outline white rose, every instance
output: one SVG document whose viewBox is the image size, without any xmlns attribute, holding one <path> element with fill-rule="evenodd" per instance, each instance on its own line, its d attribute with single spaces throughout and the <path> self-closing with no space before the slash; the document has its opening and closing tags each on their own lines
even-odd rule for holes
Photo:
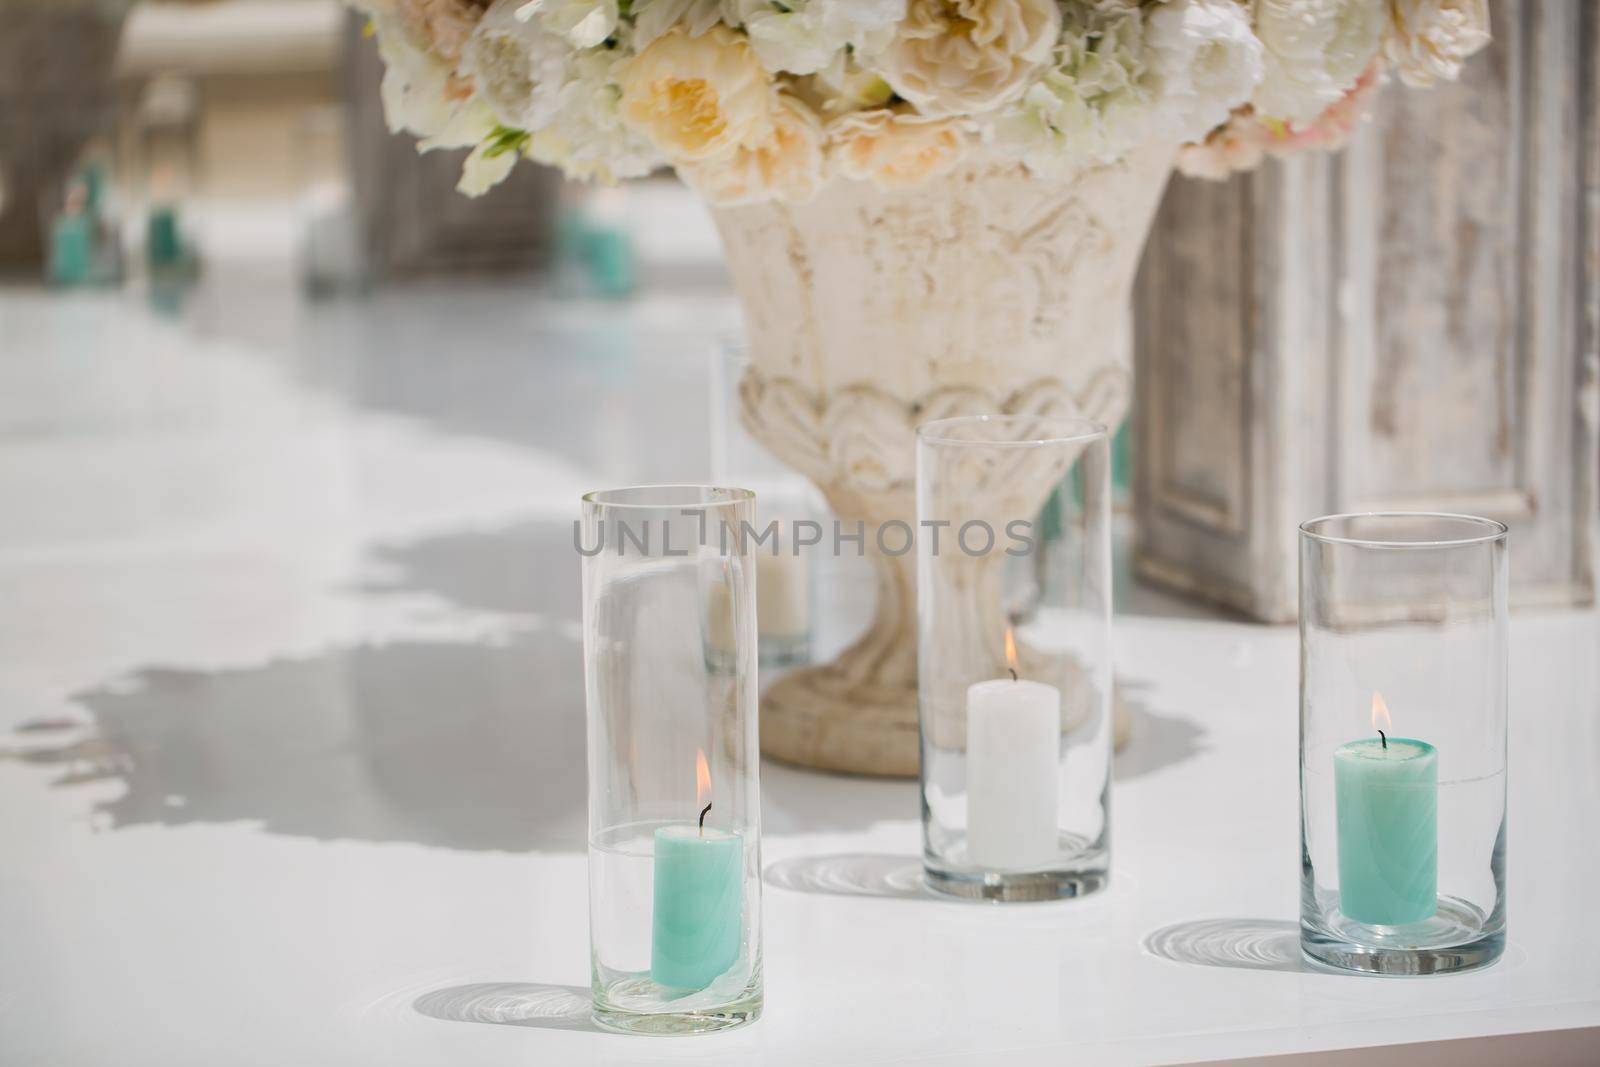
<svg viewBox="0 0 1600 1067">
<path fill-rule="evenodd" d="M 1465 59 L 1487 45 L 1490 39 L 1490 18 L 1487 0 L 1389 0 L 1391 20 L 1384 42 L 1385 55 L 1403 83 L 1413 87 L 1429 87 L 1440 81 L 1456 80 Z"/>
<path fill-rule="evenodd" d="M 899 94 L 927 115 L 980 114 L 1016 99 L 1050 59 L 1061 30 L 1061 11 L 1055 0 L 910 0 L 906 17 L 898 26 L 894 38 L 877 59 L 878 69 Z"/>
<path fill-rule="evenodd" d="M 713 204 L 740 204 L 775 198 L 791 202 L 804 202 L 814 197 L 824 182 L 823 126 L 814 112 L 797 98 L 784 94 L 779 97 L 765 141 L 741 147 L 730 156 L 701 163 L 684 164 L 679 172 Z"/>
<path fill-rule="evenodd" d="M 521 18 L 518 14 L 525 0 L 496 0 L 476 27 L 463 50 L 462 70 L 472 78 L 477 94 L 490 106 L 501 125 L 530 132 L 547 124 L 555 113 L 560 87 L 565 84 L 573 51 L 564 38 L 547 30 L 539 21 Z"/>
<path fill-rule="evenodd" d="M 824 68 L 849 45 L 856 56 L 869 55 L 882 49 L 892 37 L 894 26 L 905 16 L 906 0 L 790 0 L 784 4 L 768 0 L 727 0 L 727 18 L 742 25 L 759 57 L 769 70 L 808 75 Z"/>
<path fill-rule="evenodd" d="M 1292 123 L 1309 123 L 1350 90 L 1378 52 L 1387 22 L 1386 0 L 1255 0 L 1255 31 L 1265 48 L 1265 71 L 1253 101 L 1259 114 Z"/>
<path fill-rule="evenodd" d="M 452 69 L 436 55 L 416 46 L 401 24 L 389 17 L 374 13 L 373 20 L 377 43 L 385 67 L 380 93 L 390 131 L 407 130 L 425 139 L 424 148 L 465 146 L 478 142 L 492 127 L 492 116 L 472 98 L 470 86 L 463 92 L 460 80 Z"/>
<path fill-rule="evenodd" d="M 606 41 L 617 28 L 619 20 L 619 0 L 525 0 L 516 11 L 517 18 L 525 21 L 537 18 L 544 28 L 563 37 L 575 48 L 588 48 L 597 46 Z"/>
<path fill-rule="evenodd" d="M 1234 108 L 1248 100 L 1263 75 L 1262 49 L 1251 28 L 1247 12 L 1231 0 L 1174 0 L 1155 9 L 1145 21 L 1145 43 L 1164 98 L 1162 105 L 1178 141 L 1196 141 L 1227 120 Z"/>
<path fill-rule="evenodd" d="M 622 93 L 621 114 L 632 127 L 651 140 L 666 157 L 675 162 L 697 162 L 732 153 L 740 146 L 765 141 L 775 93 L 766 73 L 743 36 L 719 24 L 697 38 L 679 26 L 652 42 L 647 48 L 621 65 L 618 78 Z"/>
</svg>

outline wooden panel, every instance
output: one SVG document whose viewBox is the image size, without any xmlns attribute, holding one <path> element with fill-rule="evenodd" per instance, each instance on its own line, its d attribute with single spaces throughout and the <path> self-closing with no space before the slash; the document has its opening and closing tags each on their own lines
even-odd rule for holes
<svg viewBox="0 0 1600 1067">
<path fill-rule="evenodd" d="M 1342 162 L 1345 250 L 1351 315 L 1339 352 L 1340 433 L 1336 475 L 1340 510 L 1435 509 L 1482 513 L 1513 524 L 1518 560 L 1516 583 L 1522 601 L 1567 600 L 1584 523 L 1572 485 L 1578 426 L 1572 415 L 1572 392 L 1579 371 L 1578 320 L 1582 229 L 1572 224 L 1580 205 L 1579 34 L 1577 5 L 1501 4 L 1496 42 L 1467 68 L 1462 83 L 1430 93 L 1390 92 Z"/>
<path fill-rule="evenodd" d="M 42 275 L 44 242 L 41 226 L 41 199 L 53 198 L 88 140 L 111 133 L 116 115 L 111 69 L 121 18 L 92 10 L 54 11 L 42 6 L 5 11 L 5 28 L 0 33 L 0 182 L 5 188 L 0 200 L 0 272 L 18 272 L 35 279 Z"/>
<path fill-rule="evenodd" d="M 1339 447 L 1335 483 L 1343 506 L 1360 510 L 1406 504 L 1420 498 L 1520 499 L 1518 354 L 1520 221 L 1517 207 L 1527 139 L 1517 120 L 1520 26 L 1502 19 L 1494 43 L 1465 69 L 1462 83 L 1425 93 L 1392 86 L 1381 97 L 1372 121 L 1340 158 L 1343 265 L 1347 319 L 1338 350 Z"/>
<path fill-rule="evenodd" d="M 379 279 L 470 271 L 520 271 L 547 265 L 553 253 L 555 211 L 560 177 L 555 170 L 522 162 L 503 183 L 477 199 L 453 191 L 468 149 L 417 153 L 415 138 L 408 133 L 390 134 L 385 125 L 379 90 L 383 69 L 373 41 L 361 35 L 362 20 L 352 11 L 345 34 L 345 80 L 352 179 L 372 272 Z"/>
<path fill-rule="evenodd" d="M 1247 252 L 1251 231 L 1249 181 L 1220 185 L 1178 180 L 1167 195 L 1161 214 L 1195 220 L 1193 225 L 1168 228 L 1158 219 L 1154 229 L 1164 237 L 1148 247 L 1144 264 L 1147 291 L 1161 295 L 1140 309 L 1150 359 L 1141 371 L 1160 384 L 1147 392 L 1150 418 L 1146 468 L 1154 504 L 1171 517 L 1223 533 L 1240 534 L 1248 523 L 1250 391 L 1247 380 L 1249 350 Z M 1233 314 L 1216 314 L 1215 308 L 1233 309 Z"/>
<path fill-rule="evenodd" d="M 1460 510 L 1500 518 L 1513 527 L 1513 604 L 1586 603 L 1594 601 L 1600 484 L 1600 294 L 1600 146 L 1599 6 L 1505 0 L 1492 5 L 1497 39 L 1467 65 L 1463 82 L 1421 92 L 1390 85 L 1344 155 L 1305 154 L 1209 191 L 1175 179 L 1153 231 L 1139 290 L 1139 572 L 1273 621 L 1294 618 L 1296 525 L 1304 518 L 1337 510 Z M 1234 226 L 1254 239 L 1229 244 L 1224 234 Z"/>
</svg>

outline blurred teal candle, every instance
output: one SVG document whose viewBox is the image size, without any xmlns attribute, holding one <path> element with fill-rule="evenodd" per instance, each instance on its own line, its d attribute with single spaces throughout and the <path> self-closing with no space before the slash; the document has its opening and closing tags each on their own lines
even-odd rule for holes
<svg viewBox="0 0 1600 1067">
<path fill-rule="evenodd" d="M 60 215 L 54 220 L 51 230 L 51 247 L 48 268 L 51 282 L 64 285 L 80 285 L 92 280 L 95 253 L 93 220 L 85 213 Z"/>
<path fill-rule="evenodd" d="M 1349 742 L 1334 752 L 1340 910 L 1350 919 L 1372 925 L 1401 925 L 1431 918 L 1437 910 L 1437 751 L 1431 744 L 1413 739 L 1380 737 Z"/>
<path fill-rule="evenodd" d="M 740 954 L 742 919 L 742 881 L 743 843 L 739 835 L 712 828 L 688 824 L 663 827 L 655 832 L 653 932 L 651 978 L 659 986 L 687 990 L 703 989 L 734 965 Z"/>
</svg>

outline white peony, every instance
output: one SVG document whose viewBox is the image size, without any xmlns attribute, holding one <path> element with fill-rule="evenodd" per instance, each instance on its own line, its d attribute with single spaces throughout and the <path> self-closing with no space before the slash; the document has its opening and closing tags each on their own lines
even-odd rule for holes
<svg viewBox="0 0 1600 1067">
<path fill-rule="evenodd" d="M 521 154 L 516 150 L 498 146 L 488 140 L 477 145 L 464 162 L 462 173 L 456 187 L 457 191 L 472 197 L 481 196 L 508 176 Z"/>
<path fill-rule="evenodd" d="M 574 48 L 587 48 L 598 46 L 607 40 L 617 29 L 620 14 L 618 0 L 524 0 L 515 15 L 524 21 L 537 18 L 544 28 L 565 38 Z"/>
<path fill-rule="evenodd" d="M 1178 141 L 1198 141 L 1229 118 L 1233 109 L 1248 100 L 1263 76 L 1262 48 L 1251 29 L 1247 11 L 1232 0 L 1172 0 L 1152 11 L 1145 22 L 1145 42 L 1153 74 L 1159 79 L 1166 124 Z"/>
<path fill-rule="evenodd" d="M 848 46 L 856 57 L 871 55 L 881 50 L 892 38 L 895 25 L 906 15 L 906 0 L 726 0 L 726 18 L 742 25 L 759 57 L 769 70 L 801 74 L 814 73 L 829 65 Z"/>
<path fill-rule="evenodd" d="M 1384 42 L 1385 54 L 1401 81 L 1411 87 L 1429 87 L 1440 81 L 1457 79 L 1465 59 L 1487 45 L 1490 39 L 1490 18 L 1487 0 L 1389 0 L 1390 24 Z"/>
<path fill-rule="evenodd" d="M 1031 170 L 1041 174 L 1062 175 L 1087 166 L 1112 162 L 1140 143 L 1164 133 L 1170 122 L 1163 113 L 1160 80 L 1145 42 L 1142 14 L 1136 6 L 1108 2 L 1097 9 L 1084 6 L 1068 9 L 1059 63 L 1029 87 L 1021 100 L 998 115 L 987 134 L 996 148 L 1020 157 Z"/>
<path fill-rule="evenodd" d="M 649 140 L 626 124 L 620 111 L 621 89 L 617 82 L 619 60 L 603 48 L 577 55 L 571 68 L 569 81 L 561 88 L 557 111 L 548 125 L 532 134 L 526 154 L 539 162 L 559 167 L 569 175 L 611 183 L 623 178 L 642 177 L 666 163 Z"/>
<path fill-rule="evenodd" d="M 641 50 L 677 26 L 682 26 L 689 36 L 698 37 L 705 33 L 722 18 L 723 0 L 634 0 L 630 10 L 634 21 L 633 45 Z"/>
<path fill-rule="evenodd" d="M 1018 98 L 1051 58 L 1061 31 L 1062 14 L 1055 0 L 910 0 L 905 19 L 897 26 L 894 38 L 876 60 L 876 66 L 900 96 L 914 104 L 924 115 L 982 114 Z"/>
<path fill-rule="evenodd" d="M 1265 48 L 1265 71 L 1253 101 L 1258 114 L 1291 123 L 1308 124 L 1352 88 L 1377 54 L 1388 20 L 1386 0 L 1255 0 L 1255 30 Z"/>
<path fill-rule="evenodd" d="M 563 37 L 546 29 L 541 21 L 519 17 L 525 0 L 496 0 L 481 20 L 463 49 L 462 70 L 472 77 L 477 94 L 487 103 L 503 126 L 529 131 L 541 128 L 551 120 L 557 107 L 560 88 L 566 83 L 573 50 Z"/>
</svg>

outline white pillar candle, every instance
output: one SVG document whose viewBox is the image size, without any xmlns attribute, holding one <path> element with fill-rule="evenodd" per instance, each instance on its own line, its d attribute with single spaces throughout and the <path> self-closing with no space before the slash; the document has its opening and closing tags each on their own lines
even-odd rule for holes
<svg viewBox="0 0 1600 1067">
<path fill-rule="evenodd" d="M 775 556 L 761 550 L 756 557 L 758 607 L 757 611 L 759 636 L 763 638 L 783 638 L 790 639 L 808 637 L 810 632 L 809 584 L 805 559 L 779 547 L 781 551 Z"/>
<path fill-rule="evenodd" d="M 1058 854 L 1059 757 L 1061 725 L 1060 691 L 1054 686 L 1039 682 L 1006 678 L 973 684 L 967 691 L 967 855 L 971 865 L 996 871 L 1048 866 Z"/>
</svg>

